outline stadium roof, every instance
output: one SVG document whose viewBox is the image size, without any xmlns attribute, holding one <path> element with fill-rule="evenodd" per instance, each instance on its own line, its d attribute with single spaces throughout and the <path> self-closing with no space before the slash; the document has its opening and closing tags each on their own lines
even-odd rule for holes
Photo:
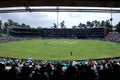
<svg viewBox="0 0 120 80">
<path fill-rule="evenodd" d="M 64 12 L 111 12 L 111 10 L 107 9 L 102 10 L 100 9 L 70 9 L 66 8 L 62 9 L 58 8 L 60 9 L 54 8 L 56 9 L 51 8 L 47 9 L 49 8 L 32 9 L 31 7 L 42 7 L 46 6 L 53 7 L 57 6 L 62 7 L 100 7 L 115 8 L 120 8 L 120 1 L 118 0 L 1 0 L 0 2 L 0 13 L 4 13 L 17 12 L 27 12 L 25 11 L 34 12 L 57 12 L 55 11 Z M 118 10 L 112 10 L 113 13 L 120 13 L 120 9 L 116 9 Z M 24 9 L 19 9 L 19 7 L 24 7 Z M 10 9 L 14 7 L 18 7 L 15 9 Z M 10 8 L 8 9 L 1 9 L 2 8 Z"/>
<path fill-rule="evenodd" d="M 1 0 L 0 3 L 0 7 L 17 7 L 32 6 L 75 6 L 84 7 L 82 6 L 87 7 L 120 7 L 120 1 L 118 0 Z"/>
</svg>

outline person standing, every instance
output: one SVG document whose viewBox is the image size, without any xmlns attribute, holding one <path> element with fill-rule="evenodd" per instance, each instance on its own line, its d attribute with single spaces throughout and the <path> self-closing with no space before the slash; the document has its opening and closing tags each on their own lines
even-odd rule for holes
<svg viewBox="0 0 120 80">
<path fill-rule="evenodd" d="M 70 53 L 71 57 L 72 55 L 72 50 Z"/>
</svg>

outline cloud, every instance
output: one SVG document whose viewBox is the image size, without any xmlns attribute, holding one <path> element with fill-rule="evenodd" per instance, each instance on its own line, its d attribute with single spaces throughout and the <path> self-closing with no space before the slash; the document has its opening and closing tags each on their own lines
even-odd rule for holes
<svg viewBox="0 0 120 80">
<path fill-rule="evenodd" d="M 86 24 L 87 21 L 91 21 L 91 22 L 95 20 L 101 21 L 104 20 L 109 20 L 111 16 L 111 14 L 109 13 L 92 13 L 88 12 L 90 13 L 80 12 L 62 12 L 60 13 L 59 14 L 59 22 L 63 20 L 64 20 L 67 27 L 71 27 L 75 25 L 78 26 L 80 22 Z"/>
<path fill-rule="evenodd" d="M 120 23 L 120 13 L 116 13 L 112 15 L 113 17 L 113 25 L 116 25 L 119 21 Z"/>
<path fill-rule="evenodd" d="M 23 23 L 28 24 L 33 27 L 39 27 L 37 26 L 45 27 L 49 27 L 53 26 L 53 23 L 57 23 L 57 12 L 23 12 L 19 13 L 1 13 L 0 16 L 0 20 L 4 21 L 8 21 L 6 20 L 10 19 L 21 24 Z M 64 20 L 65 22 L 66 27 L 70 28 L 75 25 L 77 26 L 80 22 L 82 23 L 86 23 L 88 21 L 99 20 L 97 21 L 108 20 L 111 18 L 111 13 L 92 13 L 88 12 L 90 13 L 80 12 L 59 12 L 58 14 L 59 18 L 58 16 L 58 21 L 59 23 Z M 113 16 L 113 25 L 116 25 L 120 20 L 119 21 L 120 17 L 120 13 L 116 13 L 112 14 Z"/>
<path fill-rule="evenodd" d="M 8 21 L 6 20 L 10 19 L 21 24 L 23 23 L 28 24 L 34 27 L 43 26 L 44 27 L 48 27 L 48 24 L 49 26 L 51 22 L 56 21 L 50 16 L 49 15 L 49 14 L 44 13 L 40 12 L 42 13 L 37 12 L 39 13 L 33 13 L 35 12 L 31 13 L 25 12 L 27 13 L 14 13 L 0 14 L 0 19 L 4 21 Z M 50 14 L 51 15 L 54 13 Z"/>
</svg>

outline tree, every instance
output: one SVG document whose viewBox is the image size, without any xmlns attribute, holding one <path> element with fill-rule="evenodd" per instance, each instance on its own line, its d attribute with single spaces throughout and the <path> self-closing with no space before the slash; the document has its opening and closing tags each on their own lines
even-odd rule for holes
<svg viewBox="0 0 120 80">
<path fill-rule="evenodd" d="M 92 22 L 88 21 L 87 22 L 87 27 L 93 27 L 94 26 Z"/>
<path fill-rule="evenodd" d="M 97 21 L 97 27 L 102 27 L 100 25 L 100 21 Z"/>
<path fill-rule="evenodd" d="M 8 23 L 9 26 L 14 25 L 14 24 L 13 20 L 10 20 L 9 18 Z"/>
<path fill-rule="evenodd" d="M 26 25 L 26 28 L 31 28 L 30 25 Z"/>
<path fill-rule="evenodd" d="M 81 23 L 77 26 L 80 28 L 86 28 L 86 25 L 80 22 Z"/>
<path fill-rule="evenodd" d="M 105 27 L 105 21 L 101 21 L 101 22 L 100 26 L 103 27 Z"/>
<path fill-rule="evenodd" d="M 90 27 L 90 23 L 92 22 L 88 21 L 87 22 L 87 27 Z"/>
<path fill-rule="evenodd" d="M 82 23 L 80 22 L 78 26 L 80 28 L 82 28 Z"/>
<path fill-rule="evenodd" d="M 116 25 L 115 26 L 116 30 L 114 31 L 120 32 L 120 22 Z"/>
<path fill-rule="evenodd" d="M 78 27 L 74 25 L 74 26 L 71 27 L 74 29 L 76 29 Z"/>
<path fill-rule="evenodd" d="M 66 22 L 64 21 L 63 21 L 60 23 L 61 29 L 66 28 L 64 24 Z"/>
<path fill-rule="evenodd" d="M 106 20 L 105 25 L 105 27 L 110 28 L 108 29 L 113 30 L 111 29 L 112 27 L 109 20 Z"/>
<path fill-rule="evenodd" d="M 92 22 L 93 26 L 98 27 L 100 27 L 100 21 L 95 20 L 93 21 Z"/>
<path fill-rule="evenodd" d="M 38 29 L 42 29 L 42 27 L 40 26 L 38 27 L 36 28 Z"/>
<path fill-rule="evenodd" d="M 7 30 L 8 24 L 8 22 L 5 22 L 4 25 L 4 30 Z"/>
<path fill-rule="evenodd" d="M 85 24 L 82 24 L 83 28 L 87 28 Z"/>
<path fill-rule="evenodd" d="M 57 27 L 56 23 L 53 23 L 53 28 L 56 29 Z"/>
<path fill-rule="evenodd" d="M 21 26 L 21 27 L 26 28 L 26 24 L 22 23 Z"/>
<path fill-rule="evenodd" d="M 16 22 L 13 22 L 14 27 L 20 27 L 20 24 Z"/>
</svg>

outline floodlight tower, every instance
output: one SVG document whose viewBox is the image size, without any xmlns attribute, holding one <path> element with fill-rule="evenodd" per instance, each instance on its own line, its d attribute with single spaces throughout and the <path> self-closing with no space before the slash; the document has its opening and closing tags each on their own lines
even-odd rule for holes
<svg viewBox="0 0 120 80">
<path fill-rule="evenodd" d="M 59 6 L 57 6 L 57 29 L 59 26 Z"/>
<path fill-rule="evenodd" d="M 113 29 L 112 20 L 113 22 L 112 13 L 112 7 L 111 10 L 111 16 L 110 20 L 111 24 L 111 32 Z"/>
</svg>

